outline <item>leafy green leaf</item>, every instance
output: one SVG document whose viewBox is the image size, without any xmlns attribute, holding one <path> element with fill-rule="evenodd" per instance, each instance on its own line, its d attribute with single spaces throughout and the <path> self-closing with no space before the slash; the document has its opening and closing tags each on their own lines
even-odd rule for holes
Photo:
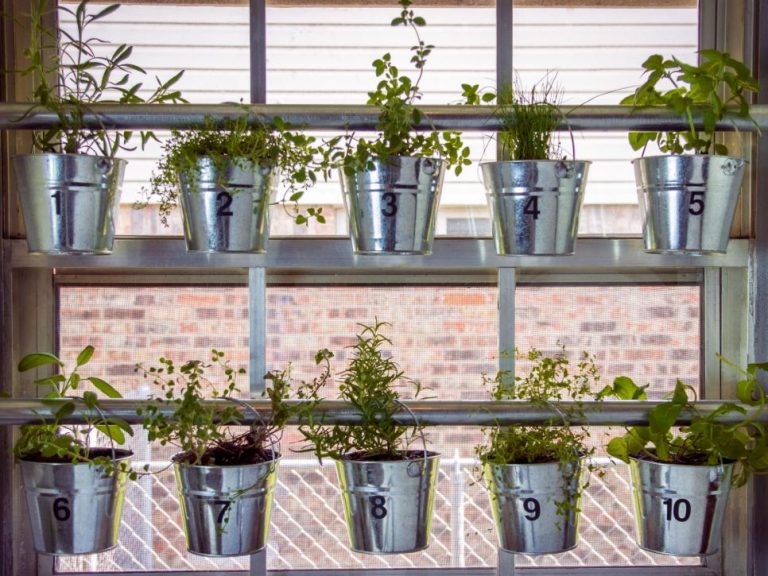
<svg viewBox="0 0 768 576">
<path fill-rule="evenodd" d="M 18 363 L 18 372 L 24 372 L 44 365 L 55 364 L 59 366 L 63 366 L 63 364 L 59 358 L 52 354 L 46 353 L 33 353 L 27 355 Z"/>
<path fill-rule="evenodd" d="M 99 391 L 109 398 L 122 398 L 122 394 L 104 380 L 96 377 L 90 377 L 85 379 L 90 381 Z"/>
</svg>

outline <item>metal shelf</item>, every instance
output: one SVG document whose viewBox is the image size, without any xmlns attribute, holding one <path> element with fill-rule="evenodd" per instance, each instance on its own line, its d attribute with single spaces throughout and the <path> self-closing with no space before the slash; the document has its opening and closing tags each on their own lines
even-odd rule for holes
<svg viewBox="0 0 768 576">
<path fill-rule="evenodd" d="M 572 416 L 571 423 L 603 426 L 612 425 L 647 425 L 648 412 L 662 402 L 654 401 L 614 401 L 577 403 L 569 401 L 553 402 L 551 408 L 544 408 L 522 401 L 403 401 L 404 405 L 418 417 L 419 423 L 430 426 L 445 426 L 466 425 L 470 426 L 563 424 L 557 411 L 581 410 L 581 416 Z M 0 399 L 0 425 L 40 423 L 41 419 L 50 419 L 57 408 L 57 404 L 39 399 Z M 337 401 L 324 401 L 314 410 L 315 418 L 329 424 L 355 425 L 361 423 L 361 415 L 349 404 Z M 123 399 L 119 400 L 100 400 L 99 405 L 105 414 L 122 418 L 131 423 L 141 423 L 141 418 L 136 415 L 136 408 L 146 406 L 149 402 Z M 692 403 L 701 415 L 711 414 L 722 404 L 716 401 L 700 401 Z M 98 413 L 79 408 L 67 422 L 72 423 L 83 423 L 86 415 L 92 419 L 98 417 Z M 268 418 L 270 405 L 269 401 L 249 400 L 248 404 L 260 412 L 264 418 Z M 396 418 L 402 424 L 414 424 L 414 419 L 405 408 Z M 721 423 L 733 423 L 741 421 L 745 416 L 735 413 L 720 418 Z M 677 422 L 682 425 L 690 423 L 691 412 L 683 412 Z M 759 422 L 768 423 L 768 412 L 763 412 L 756 417 Z M 232 407 L 232 403 L 211 400 L 208 404 Z M 255 417 L 246 411 L 242 422 L 251 423 Z M 171 416 L 173 409 L 163 409 L 164 415 Z M 755 409 L 741 405 L 749 413 Z"/>
<path fill-rule="evenodd" d="M 34 255 L 28 253 L 25 239 L 18 239 L 5 243 L 12 268 L 98 269 L 101 273 L 123 269 L 237 269 L 266 267 L 269 271 L 290 272 L 314 271 L 324 273 L 360 274 L 432 273 L 494 273 L 499 267 L 567 272 L 631 271 L 700 269 L 709 267 L 726 268 L 747 267 L 749 256 L 749 240 L 731 239 L 727 254 L 699 256 L 658 255 L 644 253 L 642 239 L 583 238 L 578 241 L 574 255 L 565 257 L 547 256 L 497 256 L 492 239 L 478 238 L 436 238 L 431 256 L 357 256 L 352 253 L 351 244 L 347 237 L 324 238 L 308 237 L 271 239 L 266 254 L 212 254 L 187 252 L 182 238 L 120 238 L 115 241 L 113 255 Z"/>
<path fill-rule="evenodd" d="M 202 124 L 207 117 L 219 120 L 252 113 L 255 123 L 268 123 L 276 116 L 297 127 L 318 130 L 374 130 L 378 121 L 378 108 L 361 105 L 240 105 L 196 104 L 138 105 L 92 104 L 84 117 L 85 125 L 90 128 L 108 127 L 114 129 L 183 129 Z M 631 131 L 686 130 L 690 127 L 685 119 L 664 109 L 648 109 L 633 114 L 628 106 L 585 106 L 561 107 L 561 112 L 568 120 L 560 125 L 559 130 L 590 131 Z M 425 118 L 416 128 L 422 130 L 498 131 L 500 122 L 492 117 L 494 106 L 432 106 L 420 106 Z M 41 109 L 30 113 L 30 103 L 0 103 L 0 129 L 40 129 L 56 125 L 58 121 L 56 114 Z M 729 117 L 717 124 L 718 130 L 750 132 L 768 129 L 768 106 L 756 105 L 750 109 L 756 123 L 744 118 Z M 701 118 L 695 118 L 696 127 L 702 128 Z"/>
</svg>

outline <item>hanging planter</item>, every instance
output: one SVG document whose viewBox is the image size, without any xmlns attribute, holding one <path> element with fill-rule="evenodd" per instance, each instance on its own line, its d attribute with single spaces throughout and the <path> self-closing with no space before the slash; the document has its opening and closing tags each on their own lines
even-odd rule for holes
<svg viewBox="0 0 768 576">
<path fill-rule="evenodd" d="M 74 154 L 48 154 L 18 155 L 13 159 L 18 192 L 26 228 L 28 248 L 31 253 L 42 254 L 109 254 L 112 250 L 116 219 L 126 162 L 120 159 Z"/>
<path fill-rule="evenodd" d="M 35 549 L 39 553 L 53 555 L 88 554 L 103 552 L 114 548 L 117 544 L 128 473 L 121 463 L 126 463 L 132 452 L 124 450 L 101 449 L 101 453 L 114 461 L 114 472 L 108 475 L 103 466 L 86 463 L 45 462 L 28 459 L 20 459 L 23 480 Z M 100 452 L 92 448 L 90 457 L 96 457 Z"/>
<path fill-rule="evenodd" d="M 399 454 L 403 460 L 359 460 L 348 457 L 335 461 L 346 517 L 351 549 L 358 552 L 381 554 L 394 554 L 414 552 L 428 548 L 435 489 L 438 473 L 439 455 L 432 452 L 409 451 Z"/>
<path fill-rule="evenodd" d="M 733 463 L 710 466 L 703 465 L 695 466 L 654 462 L 632 457 L 630 461 L 637 543 L 642 548 L 656 553 L 687 556 L 713 555 L 720 549 L 721 531 L 733 470 Z"/>
<path fill-rule="evenodd" d="M 532 464 L 484 464 L 483 469 L 488 486 L 492 512 L 496 525 L 500 548 L 509 552 L 529 554 L 546 554 L 563 552 L 576 547 L 578 530 L 581 488 L 581 461 L 563 464 L 559 462 Z"/>
<path fill-rule="evenodd" d="M 672 155 L 639 158 L 633 161 L 646 251 L 653 253 L 685 253 L 692 254 L 725 253 L 742 182 L 745 162 L 742 158 L 708 155 Z"/>
<path fill-rule="evenodd" d="M 276 194 L 278 178 L 275 168 L 252 162 L 245 158 L 238 158 L 220 166 L 210 157 L 203 156 L 197 160 L 194 171 L 179 171 L 181 192 L 180 197 L 187 250 L 197 252 L 241 252 L 262 253 L 266 251 L 269 232 L 269 207 Z"/>
<path fill-rule="evenodd" d="M 518 160 L 485 163 L 481 166 L 493 228 L 493 234 L 498 255 L 573 255 L 578 228 L 579 214 L 584 197 L 589 162 L 560 160 Z"/>
<path fill-rule="evenodd" d="M 187 547 L 191 553 L 208 556 L 237 556 L 257 553 L 266 546 L 274 492 L 277 481 L 279 456 L 274 453 L 275 457 L 272 461 L 257 464 L 237 466 L 203 466 L 174 463 Z"/>
<path fill-rule="evenodd" d="M 665 107 L 686 122 L 686 130 L 658 132 L 630 132 L 629 137 L 630 146 L 644 154 L 648 145 L 653 144 L 669 156 L 642 157 L 633 161 L 642 220 L 645 250 L 652 253 L 671 254 L 725 253 L 743 176 L 745 161 L 741 158 L 728 156 L 728 147 L 715 139 L 717 126 L 728 115 L 754 121 L 750 114 L 749 92 L 758 92 L 759 85 L 746 66 L 726 53 L 713 50 L 700 50 L 699 65 L 688 64 L 674 57 L 666 58 L 659 54 L 652 55 L 642 64 L 648 79 L 620 103 L 632 105 L 634 112 L 650 107 Z M 693 120 L 698 117 L 703 119 L 699 128 Z"/>
<path fill-rule="evenodd" d="M 342 169 L 340 173 L 344 201 L 349 221 L 349 227 L 354 253 L 359 254 L 398 254 L 427 255 L 431 253 L 435 229 L 436 216 L 445 173 L 445 163 L 440 159 L 394 156 L 386 159 L 371 161 L 372 169 L 365 169 L 347 173 Z"/>
</svg>

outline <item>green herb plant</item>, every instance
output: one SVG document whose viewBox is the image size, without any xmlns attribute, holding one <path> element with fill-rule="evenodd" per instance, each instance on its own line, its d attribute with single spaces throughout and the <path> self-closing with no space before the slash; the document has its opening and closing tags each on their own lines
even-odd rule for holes
<svg viewBox="0 0 768 576">
<path fill-rule="evenodd" d="M 506 426 L 498 425 L 481 428 L 485 442 L 475 447 L 475 452 L 482 465 L 531 464 L 557 462 L 565 478 L 566 492 L 563 499 L 555 501 L 558 513 L 564 516 L 570 512 L 582 491 L 588 486 L 589 477 L 588 473 L 576 478 L 578 471 L 574 464 L 580 459 L 584 458 L 588 472 L 597 472 L 598 468 L 588 461 L 595 454 L 596 448 L 590 445 L 588 429 L 584 426 L 571 424 L 573 420 L 582 414 L 581 402 L 596 398 L 592 391 L 593 383 L 599 382 L 600 374 L 594 357 L 584 352 L 573 370 L 563 347 L 559 353 L 549 356 L 536 349 L 531 349 L 524 356 L 516 352 L 518 358 L 531 362 L 531 367 L 526 375 L 512 377 L 509 371 L 499 371 L 494 378 L 483 375 L 483 384 L 489 388 L 492 399 L 496 401 L 523 401 L 553 412 L 549 425 L 537 426 Z M 552 404 L 564 400 L 576 401 L 572 408 L 556 407 Z M 576 493 L 569 492 L 575 485 Z"/>
<path fill-rule="evenodd" d="M 563 93 L 556 80 L 556 74 L 548 74 L 529 88 L 524 87 L 519 76 L 515 77 L 514 83 L 500 85 L 498 93 L 488 90 L 481 90 L 478 85 L 462 84 L 464 104 L 475 105 L 497 101 L 492 115 L 501 122 L 497 137 L 501 158 L 508 160 L 536 160 L 559 159 L 564 157 L 559 140 L 554 135 L 564 116 L 560 109 Z"/>
<path fill-rule="evenodd" d="M 735 462 L 733 485 L 738 486 L 745 484 L 751 472 L 768 470 L 768 441 L 765 426 L 756 419 L 765 407 L 766 395 L 757 380 L 757 371 L 768 371 L 768 364 L 751 364 L 743 371 L 724 359 L 724 361 L 745 376 L 737 385 L 737 400 L 753 409 L 749 410 L 734 402 L 725 402 L 711 412 L 700 412 L 691 402 L 696 399 L 695 390 L 678 379 L 673 391 L 667 400 L 651 409 L 648 414 L 649 425 L 628 428 L 625 435 L 611 439 L 606 448 L 610 455 L 625 462 L 635 458 L 665 463 L 693 465 L 717 465 L 724 462 Z M 613 397 L 624 400 L 647 400 L 646 386 L 638 387 L 631 378 L 622 375 L 601 392 L 601 397 Z M 676 421 L 683 415 L 690 417 L 690 424 L 674 430 Z M 731 422 L 720 421 L 727 417 Z"/>
<path fill-rule="evenodd" d="M 321 208 L 308 207 L 305 214 L 298 207 L 298 201 L 317 180 L 317 173 L 322 171 L 321 165 L 315 162 L 315 155 L 319 153 L 314 137 L 295 131 L 279 117 L 274 118 L 272 126 L 268 126 L 245 114 L 234 118 L 226 119 L 218 123 L 208 118 L 203 126 L 183 131 L 174 130 L 170 139 L 163 144 L 164 154 L 150 180 L 150 190 L 144 190 L 144 200 L 136 207 L 142 207 L 153 201 L 158 202 L 161 222 L 167 226 L 167 218 L 178 203 L 180 174 L 185 174 L 194 191 L 197 163 L 204 156 L 210 158 L 216 171 L 223 178 L 231 164 L 246 170 L 251 165 L 267 166 L 280 172 L 282 182 L 286 189 L 281 204 L 293 203 L 291 214 L 297 224 L 308 224 L 313 217 L 320 223 L 326 222 Z M 219 186 L 226 187 L 226 182 L 218 182 Z M 235 188 L 230 193 L 238 193 Z"/>
<path fill-rule="evenodd" d="M 634 106 L 633 112 L 656 106 L 664 107 L 683 117 L 688 124 L 688 129 L 683 131 L 647 132 L 630 132 L 629 141 L 634 150 L 645 150 L 649 142 L 655 142 L 663 153 L 680 154 L 687 153 L 728 155 L 728 147 L 715 141 L 716 124 L 727 116 L 751 119 L 749 92 L 758 92 L 759 85 L 746 66 L 727 53 L 709 49 L 698 52 L 703 62 L 699 65 L 687 64 L 674 57 L 666 59 L 660 54 L 651 55 L 642 65 L 647 79 L 633 93 L 622 100 L 621 104 Z M 703 130 L 696 129 L 695 122 L 699 116 L 703 124 Z"/>
<path fill-rule="evenodd" d="M 390 21 L 392 26 L 404 26 L 412 29 L 418 43 L 410 48 L 412 54 L 410 62 L 419 73 L 415 80 L 405 74 L 393 63 L 391 53 L 386 53 L 372 63 L 377 78 L 380 78 L 375 90 L 369 92 L 367 104 L 378 108 L 377 137 L 373 139 L 357 138 L 353 133 L 331 139 L 327 142 L 323 152 L 325 170 L 341 167 L 347 175 L 374 168 L 374 160 L 386 162 L 389 157 L 400 156 L 442 157 L 458 176 L 466 165 L 471 164 L 469 147 L 464 145 L 459 132 L 434 130 L 426 132 L 416 132 L 417 128 L 425 118 L 423 112 L 415 105 L 422 96 L 420 84 L 428 58 L 435 47 L 422 41 L 419 29 L 427 24 L 423 17 L 414 14 L 411 0 L 398 0 L 402 9 L 399 16 Z"/>
<path fill-rule="evenodd" d="M 382 332 L 390 324 L 376 320 L 372 325 L 362 324 L 355 344 L 351 348 L 351 359 L 346 369 L 340 373 L 342 380 L 339 386 L 338 399 L 350 403 L 361 415 L 362 423 L 354 425 L 324 425 L 321 419 L 305 418 L 298 430 L 309 443 L 297 451 L 314 453 L 321 462 L 323 458 L 367 460 L 400 460 L 423 456 L 423 451 L 409 451 L 410 444 L 423 434 L 423 426 L 416 423 L 408 426 L 398 422 L 397 415 L 403 411 L 396 385 L 400 383 L 413 388 L 415 398 L 423 391 L 419 383 L 406 377 L 397 363 L 389 357 L 384 348 L 392 343 Z M 304 382 L 298 390 L 298 398 L 314 405 L 320 401 L 323 388 L 330 380 L 330 360 L 334 355 L 325 348 L 316 355 L 316 363 L 325 365 L 323 376 L 310 382 Z"/>
<path fill-rule="evenodd" d="M 146 406 L 137 410 L 150 441 L 158 441 L 162 446 L 172 445 L 181 450 L 172 460 L 187 465 L 240 465 L 272 461 L 276 457 L 275 451 L 285 424 L 290 415 L 290 410 L 283 401 L 288 398 L 289 390 L 283 386 L 272 386 L 263 393 L 272 401 L 271 417 L 255 421 L 247 432 L 237 432 L 233 427 L 243 423 L 244 408 L 237 400 L 239 392 L 237 380 L 246 370 L 233 368 L 222 351 L 213 349 L 210 361 L 192 360 L 177 366 L 171 359 L 160 357 L 158 366 L 137 365 L 136 370 L 155 385 L 160 393 L 151 395 Z M 213 372 L 222 379 L 223 385 L 218 389 L 208 376 Z M 212 399 L 222 402 L 206 402 Z"/>
<path fill-rule="evenodd" d="M 173 87 L 184 73 L 180 72 L 164 82 L 156 78 L 157 85 L 147 97 L 140 95 L 145 85 L 132 79 L 136 75 L 146 75 L 146 70 L 129 61 L 134 47 L 122 43 L 109 55 L 101 55 L 107 42 L 92 35 L 89 27 L 115 12 L 121 6 L 115 3 L 91 12 L 89 0 L 82 0 L 74 10 L 63 5 L 51 9 L 74 18 L 75 28 L 73 32 L 62 29 L 54 32 L 45 25 L 49 13 L 48 0 L 33 0 L 30 4 L 32 31 L 29 45 L 23 53 L 29 64 L 18 72 L 24 76 L 32 76 L 36 84 L 33 91 L 34 104 L 27 114 L 41 108 L 56 115 L 59 124 L 47 129 L 33 132 L 33 145 L 44 153 L 95 154 L 113 158 L 118 151 L 135 149 L 129 143 L 134 135 L 132 130 L 109 130 L 105 123 L 98 128 L 86 127 L 85 116 L 96 102 L 124 104 L 184 102 L 180 92 Z M 139 133 L 142 146 L 150 139 L 155 139 L 152 131 L 143 131 Z"/>
<path fill-rule="evenodd" d="M 89 383 L 108 398 L 121 398 L 121 394 L 106 381 L 98 377 L 81 375 L 81 370 L 91 359 L 95 350 L 90 344 L 78 354 L 74 368 L 68 373 L 64 362 L 53 354 L 40 352 L 25 355 L 18 364 L 18 372 L 24 372 L 52 364 L 59 370 L 56 374 L 35 380 L 35 384 L 48 390 L 43 397 L 45 403 L 51 405 L 53 416 L 42 424 L 26 424 L 21 427 L 20 436 L 14 447 L 14 453 L 18 458 L 43 462 L 68 462 L 74 464 L 87 463 L 100 466 L 110 475 L 115 471 L 115 463 L 111 456 L 115 445 L 125 445 L 126 435 L 133 435 L 131 427 L 122 419 L 105 414 L 99 407 L 97 393 L 91 390 L 83 390 L 81 396 L 72 395 Z M 86 408 L 85 425 L 70 425 L 65 423 L 79 403 Z M 108 441 L 111 447 L 92 446 L 93 438 L 100 436 Z M 121 461 L 119 470 L 129 472 L 129 465 Z M 130 476 L 133 480 L 136 475 L 130 471 Z"/>
</svg>

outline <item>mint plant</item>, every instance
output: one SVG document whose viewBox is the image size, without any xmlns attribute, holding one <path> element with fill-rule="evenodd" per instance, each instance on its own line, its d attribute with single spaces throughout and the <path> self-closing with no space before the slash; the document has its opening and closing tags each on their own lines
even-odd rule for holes
<svg viewBox="0 0 768 576">
<path fill-rule="evenodd" d="M 62 5 L 52 8 L 75 19 L 75 30 L 71 33 L 63 29 L 54 32 L 44 25 L 44 18 L 48 9 L 48 0 L 34 0 L 30 3 L 32 28 L 29 45 L 23 53 L 29 64 L 18 73 L 33 76 L 37 83 L 33 92 L 34 104 L 26 114 L 32 113 L 40 107 L 55 114 L 58 120 L 58 126 L 33 132 L 33 144 L 43 152 L 75 154 L 96 154 L 113 158 L 119 150 L 131 150 L 132 130 L 110 130 L 106 123 L 97 129 L 87 128 L 85 124 L 85 114 L 92 111 L 91 105 L 98 102 L 123 104 L 181 102 L 186 102 L 174 87 L 184 72 L 179 72 L 164 82 L 157 78 L 153 91 L 146 98 L 139 93 L 144 87 L 144 83 L 133 81 L 134 75 L 146 75 L 146 71 L 129 60 L 134 48 L 126 44 L 119 45 L 109 56 L 97 55 L 108 42 L 93 36 L 90 30 L 91 25 L 114 13 L 121 6 L 115 3 L 91 12 L 90 0 L 82 0 L 74 10 Z M 153 131 L 141 131 L 139 135 L 142 146 L 155 137 Z"/>
<path fill-rule="evenodd" d="M 414 14 L 411 0 L 399 0 L 398 4 L 402 7 L 400 15 L 391 21 L 391 26 L 404 26 L 410 28 L 416 36 L 417 44 L 409 48 L 412 54 L 410 62 L 419 73 L 415 80 L 401 73 L 400 69 L 394 64 L 390 53 L 386 53 L 372 63 L 377 78 L 380 78 L 375 90 L 369 92 L 367 104 L 379 108 L 378 133 L 376 139 L 357 138 L 352 134 L 332 138 L 326 144 L 323 154 L 326 171 L 339 166 L 347 174 L 373 169 L 375 160 L 385 161 L 392 156 L 442 157 L 458 176 L 466 165 L 471 164 L 469 147 L 464 145 L 459 132 L 434 130 L 424 133 L 416 132 L 416 128 L 425 117 L 416 105 L 422 96 L 420 84 L 428 58 L 435 46 L 423 42 L 418 29 L 427 25 L 423 17 Z"/>
<path fill-rule="evenodd" d="M 223 178 L 230 163 L 244 169 L 250 164 L 272 167 L 280 172 L 282 182 L 286 189 L 281 203 L 288 211 L 287 204 L 293 204 L 289 212 L 297 224 L 308 224 L 312 218 L 323 224 L 325 219 L 321 208 L 308 207 L 305 214 L 298 207 L 298 201 L 317 180 L 317 174 L 323 169 L 314 160 L 319 151 L 314 137 L 295 131 L 279 117 L 275 118 L 271 127 L 263 124 L 251 125 L 252 118 L 243 115 L 233 119 L 226 119 L 218 123 L 208 118 L 203 126 L 183 131 L 174 130 L 170 139 L 163 144 L 164 154 L 150 180 L 150 190 L 144 190 L 144 199 L 136 206 L 140 208 L 153 201 L 158 202 L 161 222 L 168 226 L 168 217 L 178 203 L 179 191 L 179 177 L 183 172 L 194 185 L 198 160 L 203 156 L 210 157 L 217 172 Z M 218 182 L 222 186 L 226 186 L 227 182 Z"/>
<path fill-rule="evenodd" d="M 553 412 L 549 425 L 539 426 L 496 426 L 482 428 L 484 443 L 475 447 L 475 452 L 482 465 L 530 464 L 556 462 L 566 478 L 566 488 L 571 485 L 577 470 L 572 464 L 583 458 L 587 460 L 595 454 L 596 448 L 589 444 L 589 433 L 587 427 L 572 424 L 572 420 L 582 413 L 581 402 L 596 398 L 592 391 L 593 384 L 599 382 L 600 374 L 594 357 L 585 352 L 573 368 L 563 348 L 559 354 L 548 356 L 536 349 L 531 349 L 525 355 L 515 354 L 533 364 L 526 375 L 513 377 L 509 371 L 499 371 L 493 379 L 483 375 L 483 384 L 490 389 L 491 398 L 496 401 L 524 401 Z M 570 512 L 574 501 L 567 492 L 563 499 L 555 502 L 558 512 L 564 515 Z M 556 408 L 554 403 L 565 400 L 577 401 L 573 408 Z M 588 476 L 577 479 L 578 495 L 588 486 Z M 588 471 L 596 471 L 597 467 L 587 462 Z"/>
<path fill-rule="evenodd" d="M 55 365 L 59 371 L 54 375 L 35 380 L 35 384 L 48 390 L 43 396 L 44 402 L 56 408 L 52 418 L 41 424 L 28 424 L 21 426 L 21 434 L 14 447 L 14 453 L 18 458 L 42 462 L 68 462 L 73 464 L 88 463 L 103 467 L 108 475 L 115 471 L 115 463 L 112 458 L 115 445 L 125 445 L 127 435 L 133 435 L 132 429 L 125 420 L 105 414 L 99 407 L 97 392 L 84 389 L 81 396 L 73 395 L 88 383 L 108 398 L 122 398 L 121 394 L 106 381 L 95 376 L 82 376 L 81 370 L 91 359 L 95 351 L 94 347 L 88 345 L 78 354 L 74 368 L 68 373 L 65 363 L 54 354 L 39 352 L 25 355 L 18 364 L 18 372 L 24 372 L 47 365 Z M 73 414 L 80 402 L 87 410 L 85 425 L 66 425 L 67 419 Z M 97 447 L 92 444 L 93 438 L 100 436 L 107 440 L 112 447 Z M 119 470 L 128 471 L 129 465 L 121 461 Z M 131 472 L 130 477 L 135 479 L 135 473 Z"/>
<path fill-rule="evenodd" d="M 655 142 L 663 153 L 680 154 L 691 152 L 695 154 L 713 154 L 728 155 L 728 147 L 715 141 L 716 125 L 728 115 L 751 120 L 749 92 L 758 92 L 759 85 L 747 67 L 727 53 L 714 50 L 702 50 L 698 53 L 702 59 L 701 65 L 687 64 L 674 57 L 667 59 L 658 54 L 651 55 L 643 64 L 646 81 L 631 95 L 622 100 L 621 104 L 632 105 L 634 111 L 656 106 L 666 107 L 685 119 L 689 127 L 685 131 L 647 132 L 630 132 L 629 141 L 634 150 L 645 150 L 649 142 Z M 700 115 L 703 125 L 702 131 L 696 128 L 695 121 Z M 720 96 L 724 92 L 728 94 L 724 97 Z M 671 87 L 665 89 L 664 83 Z"/>
<path fill-rule="evenodd" d="M 664 463 L 695 465 L 717 465 L 724 462 L 735 462 L 733 485 L 738 486 L 745 484 L 751 472 L 768 470 L 768 438 L 765 427 L 757 418 L 764 408 L 766 401 L 765 393 L 757 380 L 757 371 L 768 371 L 768 364 L 749 364 L 745 371 L 722 359 L 745 377 L 737 384 L 737 397 L 741 403 L 754 408 L 749 411 L 734 402 L 725 402 L 717 409 L 707 414 L 701 414 L 692 403 L 696 396 L 695 389 L 678 379 L 668 400 L 651 409 L 648 414 L 649 426 L 630 427 L 624 436 L 612 439 L 607 446 L 608 454 L 627 463 L 632 457 Z M 647 400 L 646 386 L 638 387 L 630 377 L 620 376 L 600 393 L 601 397 L 613 397 L 625 400 Z M 674 429 L 677 419 L 684 413 L 691 416 L 691 424 Z M 741 417 L 736 423 L 721 422 L 722 417 L 734 415 Z"/>
<path fill-rule="evenodd" d="M 414 397 L 418 397 L 422 390 L 419 383 L 406 377 L 398 364 L 387 355 L 383 347 L 392 343 L 381 331 L 390 324 L 376 320 L 372 325 L 362 324 L 355 344 L 350 348 L 352 357 L 346 369 L 340 373 L 342 381 L 339 387 L 338 399 L 349 403 L 362 415 L 362 423 L 354 425 L 324 425 L 322 419 L 304 418 L 298 430 L 308 442 L 299 452 L 314 452 L 320 461 L 327 456 L 333 459 L 348 458 L 362 460 L 398 460 L 407 459 L 410 444 L 423 433 L 423 426 L 416 423 L 408 426 L 398 423 L 395 416 L 403 410 L 399 402 L 400 394 L 395 388 L 398 383 L 413 387 Z M 323 367 L 323 374 L 311 382 L 303 382 L 298 389 L 298 398 L 314 405 L 322 399 L 321 392 L 331 379 L 330 359 L 334 356 L 327 348 L 316 353 L 315 362 Z M 418 451 L 419 457 L 423 457 L 423 451 Z"/>
</svg>

